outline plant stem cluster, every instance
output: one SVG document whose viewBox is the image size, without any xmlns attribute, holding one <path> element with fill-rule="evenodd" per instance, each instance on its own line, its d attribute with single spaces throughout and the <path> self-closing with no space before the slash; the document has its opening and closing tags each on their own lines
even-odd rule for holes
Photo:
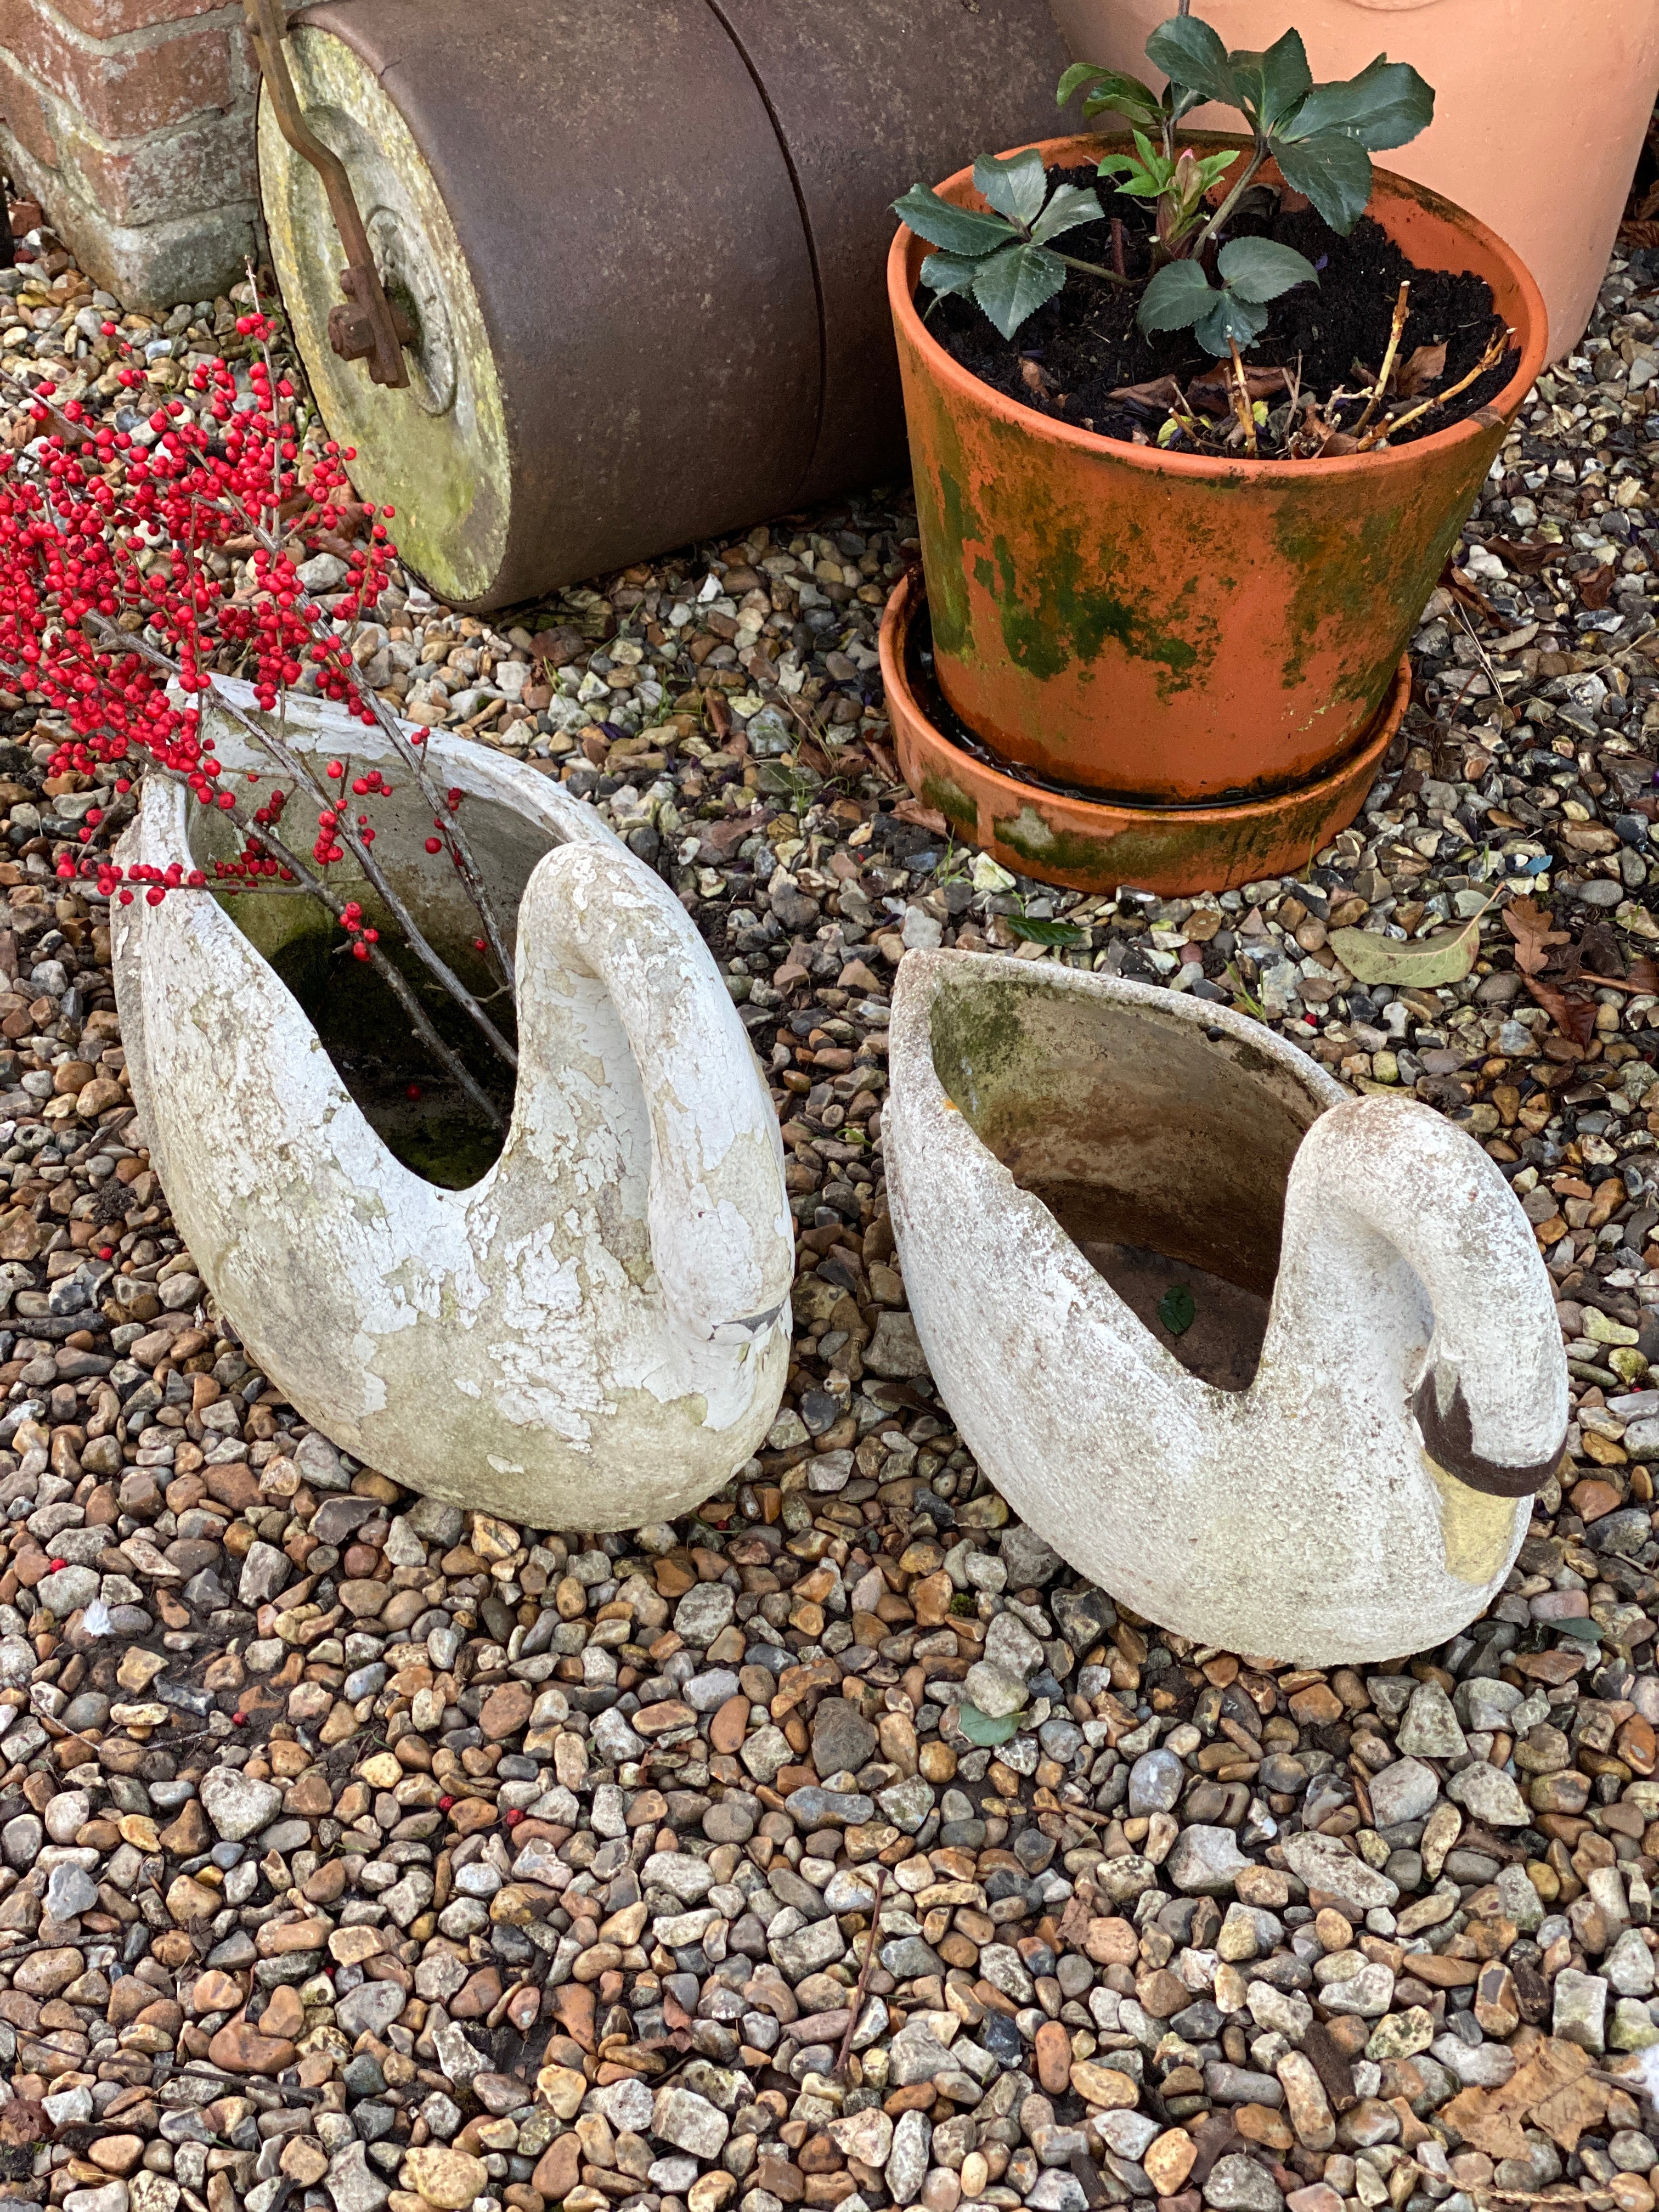
<svg viewBox="0 0 1659 2212">
<path fill-rule="evenodd" d="M 66 729 L 51 773 L 107 775 L 122 795 L 149 773 L 180 779 L 198 805 L 228 814 L 241 834 L 240 849 L 210 869 L 122 864 L 97 846 L 102 813 L 89 809 L 76 835 L 87 852 L 59 860 L 57 874 L 120 905 L 157 904 L 175 891 L 289 890 L 320 899 L 360 959 L 383 975 L 428 1048 L 494 1121 L 499 1111 L 438 1032 L 357 899 L 346 896 L 331 873 L 346 863 L 374 889 L 406 942 L 511 1067 L 511 1043 L 425 936 L 374 857 L 374 803 L 396 789 L 381 770 L 331 760 L 319 778 L 308 756 L 289 742 L 283 708 L 300 684 L 388 738 L 434 812 L 428 853 L 450 858 L 480 915 L 477 947 L 510 998 L 514 970 L 506 937 L 457 818 L 461 793 L 438 790 L 423 760 L 424 731 L 405 729 L 362 679 L 351 654 L 356 625 L 375 608 L 394 558 L 391 509 L 356 501 L 346 471 L 356 453 L 331 440 L 301 441 L 293 386 L 269 361 L 270 319 L 257 312 L 238 319 L 237 331 L 257 346 L 244 391 L 222 358 L 198 364 L 184 397 L 163 399 L 138 429 L 93 428 L 81 404 L 44 380 L 34 386 L 27 410 L 40 433 L 21 453 L 0 453 L 0 679 L 63 719 Z M 272 766 L 234 773 L 219 758 L 202 709 L 216 674 L 239 673 L 251 683 L 260 714 L 244 714 L 221 693 L 214 703 Z M 319 550 L 345 560 L 343 589 L 324 609 L 300 573 Z M 297 798 L 315 810 L 307 857 L 283 833 L 283 814 Z M 136 391 L 143 371 L 128 362 L 117 380 Z"/>
</svg>

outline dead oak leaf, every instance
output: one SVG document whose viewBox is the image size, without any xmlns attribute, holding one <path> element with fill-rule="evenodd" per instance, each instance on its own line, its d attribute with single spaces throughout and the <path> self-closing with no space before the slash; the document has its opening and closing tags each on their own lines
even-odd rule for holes
<svg viewBox="0 0 1659 2212">
<path fill-rule="evenodd" d="M 1516 941 L 1516 963 L 1524 975 L 1540 975 L 1548 963 L 1548 946 L 1568 944 L 1571 941 L 1569 933 L 1553 929 L 1553 914 L 1540 908 L 1530 896 L 1512 898 L 1503 909 L 1504 924 Z"/>
<path fill-rule="evenodd" d="M 1218 365 L 1188 384 L 1188 398 L 1192 406 L 1230 406 L 1238 382 L 1230 365 L 1224 369 Z M 1243 377 L 1250 401 L 1268 400 L 1291 392 L 1295 387 L 1290 374 L 1281 368 L 1247 368 Z"/>
</svg>

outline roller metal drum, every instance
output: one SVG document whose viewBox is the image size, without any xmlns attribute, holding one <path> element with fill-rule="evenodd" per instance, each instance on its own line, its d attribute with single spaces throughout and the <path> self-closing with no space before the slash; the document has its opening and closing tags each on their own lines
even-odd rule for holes
<svg viewBox="0 0 1659 2212">
<path fill-rule="evenodd" d="M 1010 147 L 1051 131 L 1065 51 L 1042 0 L 329 0 L 295 18 L 284 49 L 307 124 L 344 162 L 387 294 L 414 325 L 404 388 L 386 389 L 328 342 L 343 257 L 319 174 L 285 143 L 264 93 L 258 141 L 264 203 L 283 299 L 331 433 L 358 449 L 354 475 L 362 495 L 398 507 L 395 535 L 410 566 L 452 605 L 488 609 L 902 471 L 903 417 L 881 275 L 898 192 L 953 170 L 981 146 Z"/>
</svg>

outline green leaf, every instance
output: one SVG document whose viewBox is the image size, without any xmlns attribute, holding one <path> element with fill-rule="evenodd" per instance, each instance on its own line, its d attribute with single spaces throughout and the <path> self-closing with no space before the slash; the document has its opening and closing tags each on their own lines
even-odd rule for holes
<svg viewBox="0 0 1659 2212">
<path fill-rule="evenodd" d="M 1229 289 L 1215 295 L 1216 306 L 1195 325 L 1195 335 L 1200 343 L 1219 359 L 1230 353 L 1230 341 L 1243 349 L 1252 344 L 1270 319 L 1266 307 L 1247 301 Z"/>
<path fill-rule="evenodd" d="M 1010 242 L 1011 227 L 1001 217 L 955 206 L 930 188 L 916 185 L 893 204 L 893 210 L 920 238 L 950 252 L 975 258 L 992 253 Z"/>
<path fill-rule="evenodd" d="M 939 251 L 929 254 L 922 264 L 919 277 L 922 285 L 941 295 L 970 292 L 981 264 L 981 261 Z"/>
<path fill-rule="evenodd" d="M 974 297 L 1003 336 L 1010 339 L 1035 311 L 1063 289 L 1066 274 L 1065 264 L 1042 246 L 1014 242 L 981 262 L 974 287 Z"/>
<path fill-rule="evenodd" d="M 1371 152 L 1404 146 L 1427 128 L 1434 116 L 1435 92 L 1412 66 L 1379 56 L 1354 78 L 1314 87 L 1287 125 L 1287 136 L 1304 139 L 1334 129 L 1352 136 Z"/>
<path fill-rule="evenodd" d="M 1021 916 L 1009 917 L 1008 927 L 1013 934 L 1024 940 L 1046 946 L 1075 948 L 1089 945 L 1091 941 L 1091 933 L 1081 926 L 1064 921 Z"/>
<path fill-rule="evenodd" d="M 1219 295 L 1211 287 L 1201 267 L 1191 259 L 1170 262 L 1153 275 L 1143 293 L 1136 319 L 1141 329 L 1147 333 L 1191 327 L 1212 309 Z"/>
<path fill-rule="evenodd" d="M 1135 198 L 1155 198 L 1170 184 L 1176 164 L 1154 148 L 1143 133 L 1137 130 L 1133 134 L 1138 155 L 1107 155 L 1099 162 L 1097 174 L 1119 179 L 1116 189 Z"/>
<path fill-rule="evenodd" d="M 1192 16 L 1176 16 L 1157 27 L 1147 40 L 1145 50 L 1149 59 L 1178 86 L 1237 108 L 1242 106 L 1240 88 L 1224 45 L 1212 27 Z"/>
<path fill-rule="evenodd" d="M 994 1717 L 984 1713 L 970 1703 L 964 1703 L 958 1708 L 957 1719 L 961 1732 L 975 1746 L 993 1747 L 1008 1741 L 1018 1731 L 1019 1716 L 1012 1715 Z"/>
<path fill-rule="evenodd" d="M 1158 1316 L 1165 1329 L 1173 1336 L 1181 1336 L 1190 1328 L 1196 1317 L 1196 1303 L 1188 1286 L 1181 1284 L 1173 1285 L 1164 1293 L 1158 1304 Z"/>
<path fill-rule="evenodd" d="M 1345 236 L 1351 233 L 1370 198 L 1372 174 L 1369 155 L 1358 139 L 1339 131 L 1328 131 L 1303 140 L 1275 139 L 1272 147 L 1284 179 L 1294 189 L 1304 194 L 1335 232 Z"/>
<path fill-rule="evenodd" d="M 1296 286 L 1307 282 L 1318 283 L 1317 272 L 1312 264 L 1294 250 L 1269 240 L 1255 237 L 1236 238 L 1222 248 L 1218 258 L 1218 270 L 1231 290 L 1243 300 L 1257 303 L 1273 301 Z"/>
<path fill-rule="evenodd" d="M 1098 174 L 1113 179 L 1115 191 L 1128 196 L 1144 198 L 1156 198 L 1164 187 L 1152 174 L 1131 155 L 1103 156 L 1098 167 Z"/>
<path fill-rule="evenodd" d="M 1033 146 L 1004 159 L 983 154 L 976 159 L 973 172 L 975 186 L 992 208 L 1012 221 L 1028 228 L 1042 210 L 1047 189 L 1047 175 L 1041 153 Z"/>
<path fill-rule="evenodd" d="M 1229 55 L 1229 64 L 1242 96 L 1237 103 L 1267 136 L 1279 119 L 1289 114 L 1312 88 L 1313 80 L 1300 34 L 1291 28 L 1265 52 L 1237 52 Z"/>
<path fill-rule="evenodd" d="M 1121 112 L 1133 124 L 1149 129 L 1159 126 L 1164 114 L 1160 100 L 1146 85 L 1132 76 L 1084 62 L 1073 64 L 1062 76 L 1056 94 L 1056 105 L 1063 108 L 1079 89 L 1088 87 L 1082 112 L 1088 119 L 1109 110 Z"/>
<path fill-rule="evenodd" d="M 1063 183 L 1056 191 L 1031 228 L 1031 242 L 1039 246 L 1081 226 L 1102 219 L 1103 212 L 1097 194 L 1091 189 Z"/>
<path fill-rule="evenodd" d="M 1587 1642 L 1600 1642 L 1605 1631 L 1593 1619 L 1583 1617 L 1574 1617 L 1559 1620 L 1551 1624 L 1555 1631 Z"/>
</svg>

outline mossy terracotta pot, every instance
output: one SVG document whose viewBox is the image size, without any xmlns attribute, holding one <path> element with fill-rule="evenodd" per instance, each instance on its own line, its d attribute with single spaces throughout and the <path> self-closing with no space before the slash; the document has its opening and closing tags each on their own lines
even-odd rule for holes
<svg viewBox="0 0 1659 2212">
<path fill-rule="evenodd" d="M 951 708 L 994 754 L 1094 799 L 1147 805 L 1224 805 L 1269 799 L 1322 778 L 1372 738 L 1402 653 L 1500 444 L 1544 360 L 1547 320 L 1538 289 L 1516 257 L 1491 231 L 1422 185 L 1378 168 L 1370 212 L 1419 266 L 1478 272 L 1515 335 L 1516 372 L 1492 404 L 1453 426 L 1389 451 L 1325 461 L 1275 462 L 1181 455 L 1107 439 L 1024 407 L 963 368 L 925 326 L 914 297 L 927 246 L 901 228 L 889 257 L 889 283 L 905 398 L 938 680 Z M 1040 149 L 1050 169 L 1094 161 L 1126 139 L 1078 137 L 1048 141 Z M 939 187 L 952 202 L 982 207 L 965 168 Z M 1246 143 L 1216 134 L 1194 142 L 1207 149 Z"/>
</svg>

